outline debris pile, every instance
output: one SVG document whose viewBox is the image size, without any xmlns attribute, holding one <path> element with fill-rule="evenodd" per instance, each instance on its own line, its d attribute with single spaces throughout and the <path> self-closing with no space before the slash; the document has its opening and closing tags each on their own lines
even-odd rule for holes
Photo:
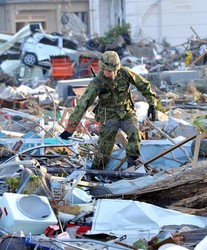
<svg viewBox="0 0 207 250">
<path fill-rule="evenodd" d="M 65 54 L 50 54 L 48 58 L 39 61 L 39 57 L 28 55 L 27 47 L 28 35 L 33 40 L 39 36 L 45 41 L 56 42 L 49 35 L 41 34 L 41 29 L 37 29 L 34 34 L 28 33 L 28 26 L 0 48 L 1 53 L 0 96 L 0 118 L 1 122 L 0 143 L 0 228 L 2 249 L 6 249 L 9 245 L 23 249 L 39 248 L 50 249 L 170 249 L 206 249 L 207 242 L 206 199 L 205 191 L 206 187 L 207 124 L 206 107 L 207 97 L 205 89 L 205 65 L 195 58 L 203 45 L 200 40 L 190 40 L 180 47 L 171 48 L 167 43 L 158 46 L 155 42 L 148 44 L 144 42 L 134 45 L 127 34 L 123 34 L 104 48 L 99 45 L 100 39 L 86 41 L 83 51 L 74 43 L 66 43 L 73 52 Z M 96 73 L 98 69 L 97 58 L 104 49 L 112 49 L 119 52 L 122 63 L 144 74 L 152 83 L 158 99 L 158 117 L 153 123 L 147 116 L 148 104 L 138 91 L 132 88 L 132 92 L 141 132 L 141 157 L 132 167 L 128 167 L 125 148 L 128 142 L 125 134 L 119 130 L 111 158 L 104 170 L 93 170 L 91 166 L 95 155 L 100 155 L 97 145 L 99 134 L 99 123 L 95 121 L 93 107 L 87 111 L 70 140 L 62 140 L 59 136 L 67 124 L 70 115 L 91 79 L 90 65 Z M 17 42 L 21 42 L 24 50 L 16 63 L 4 59 L 5 53 Z M 22 43 L 22 37 L 27 39 Z"/>
</svg>

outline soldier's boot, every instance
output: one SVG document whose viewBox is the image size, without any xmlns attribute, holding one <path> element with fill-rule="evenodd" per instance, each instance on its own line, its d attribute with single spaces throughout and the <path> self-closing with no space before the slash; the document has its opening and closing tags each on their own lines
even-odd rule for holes
<svg viewBox="0 0 207 250">
<path fill-rule="evenodd" d="M 98 170 L 104 170 L 104 166 L 102 162 L 98 162 L 94 161 L 92 164 L 91 169 Z"/>
<path fill-rule="evenodd" d="M 99 160 L 96 159 L 98 158 L 95 158 L 92 164 L 91 169 L 92 170 L 104 170 L 103 162 Z M 90 181 L 94 182 L 101 181 L 102 181 L 102 176 L 98 175 L 97 176 L 91 175 L 90 178 L 89 182 Z"/>
</svg>

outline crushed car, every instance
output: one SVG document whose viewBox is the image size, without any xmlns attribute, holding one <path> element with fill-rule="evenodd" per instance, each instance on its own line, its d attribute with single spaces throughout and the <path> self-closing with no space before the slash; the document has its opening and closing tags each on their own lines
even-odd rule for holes
<svg viewBox="0 0 207 250">
<path fill-rule="evenodd" d="M 51 56 L 66 55 L 76 53 L 77 49 L 77 45 L 74 41 L 67 39 L 62 36 L 45 34 L 43 33 L 35 33 L 35 34 L 27 39 L 22 45 L 21 50 L 21 58 L 23 63 L 28 66 L 38 65 L 40 61 L 49 60 Z"/>
</svg>

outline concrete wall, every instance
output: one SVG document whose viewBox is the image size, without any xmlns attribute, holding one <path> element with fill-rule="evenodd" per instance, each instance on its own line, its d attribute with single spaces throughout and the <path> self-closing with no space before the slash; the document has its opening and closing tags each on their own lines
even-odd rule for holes
<svg viewBox="0 0 207 250">
<path fill-rule="evenodd" d="M 122 9 L 121 8 L 121 0 L 89 0 L 89 5 L 90 21 L 90 25 L 91 35 L 93 36 L 94 32 L 101 36 L 106 32 L 112 27 L 123 21 L 124 17 L 124 13 Z"/>
<path fill-rule="evenodd" d="M 206 0 L 144 0 L 136 0 L 138 1 L 130 0 L 126 0 L 126 22 L 130 23 L 132 27 L 132 37 L 135 41 L 139 40 L 142 36 L 151 38 L 157 40 L 155 41 L 161 42 L 164 37 L 173 45 L 177 45 L 186 42 L 189 37 L 193 35 L 193 33 L 190 28 L 191 25 L 202 38 L 207 37 L 207 4 Z"/>
<path fill-rule="evenodd" d="M 60 22 L 57 22 L 57 18 L 58 19 L 60 14 L 60 10 L 57 8 L 56 4 L 50 4 L 48 9 L 48 4 L 42 3 L 37 4 L 10 4 L 6 6 L 7 12 L 6 18 L 7 22 L 7 31 L 14 33 L 17 31 L 16 28 L 17 23 L 26 23 L 24 24 L 31 22 L 44 22 L 45 24 L 46 31 L 49 32 L 60 31 Z"/>
<path fill-rule="evenodd" d="M 103 1 L 95 0 L 90 0 L 89 2 L 90 24 L 90 32 L 92 37 L 97 34 L 100 36 L 104 34 L 109 28 L 109 21 L 110 23 L 109 17 L 108 0 L 101 0 Z"/>
<path fill-rule="evenodd" d="M 49 33 L 52 32 L 61 32 L 62 28 L 61 20 L 61 16 L 63 12 L 89 12 L 89 7 L 88 0 L 80 1 L 75 0 L 71 1 L 51 0 L 33 0 L 29 1 L 23 0 L 22 1 L 18 0 L 8 0 L 4 3 L 0 4 L 0 32 L 16 33 L 16 26 L 26 23 L 31 22 L 43 22 L 45 25 L 45 31 Z"/>
<path fill-rule="evenodd" d="M 125 0 L 125 22 L 130 24 L 131 28 L 131 35 L 133 40 L 134 38 L 135 42 L 139 36 L 139 17 L 137 13 L 138 13 L 139 7 L 139 0 L 135 1 L 131 0 Z"/>
<path fill-rule="evenodd" d="M 89 8 L 90 24 L 90 32 L 91 36 L 94 36 L 95 33 L 100 35 L 101 34 L 100 31 L 100 21 L 99 14 L 100 16 L 99 0 L 89 0 Z"/>
<path fill-rule="evenodd" d="M 207 0 L 132 0 L 125 0 L 125 22 L 131 24 L 131 33 L 132 39 L 136 42 L 143 38 L 147 38 L 155 40 L 161 43 L 164 37 L 171 45 L 177 45 L 185 42 L 194 34 L 190 28 L 191 25 L 202 39 L 207 37 Z M 120 11 L 119 0 L 110 0 L 111 5 L 109 10 L 107 6 L 108 0 L 90 0 L 91 28 L 92 33 L 96 32 L 101 35 L 110 28 L 111 24 L 115 25 L 117 19 L 112 18 Z M 115 7 L 113 7 L 113 3 L 115 3 Z"/>
<path fill-rule="evenodd" d="M 0 26 L 0 30 L 6 32 L 6 26 L 5 13 L 6 15 L 5 11 L 5 7 L 2 5 L 0 5 L 0 15 L 1 19 Z"/>
</svg>

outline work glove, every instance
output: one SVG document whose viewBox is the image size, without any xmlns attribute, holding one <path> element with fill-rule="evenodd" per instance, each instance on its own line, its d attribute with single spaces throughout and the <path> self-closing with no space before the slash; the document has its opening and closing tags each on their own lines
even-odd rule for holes
<svg viewBox="0 0 207 250">
<path fill-rule="evenodd" d="M 73 132 L 67 131 L 65 131 L 63 132 L 58 136 L 62 139 L 67 140 L 68 140 L 68 138 L 72 136 Z"/>
<path fill-rule="evenodd" d="M 155 105 L 150 105 L 148 111 L 148 117 L 150 118 L 151 115 L 151 120 L 154 121 L 155 121 L 156 117 L 156 109 Z"/>
</svg>

